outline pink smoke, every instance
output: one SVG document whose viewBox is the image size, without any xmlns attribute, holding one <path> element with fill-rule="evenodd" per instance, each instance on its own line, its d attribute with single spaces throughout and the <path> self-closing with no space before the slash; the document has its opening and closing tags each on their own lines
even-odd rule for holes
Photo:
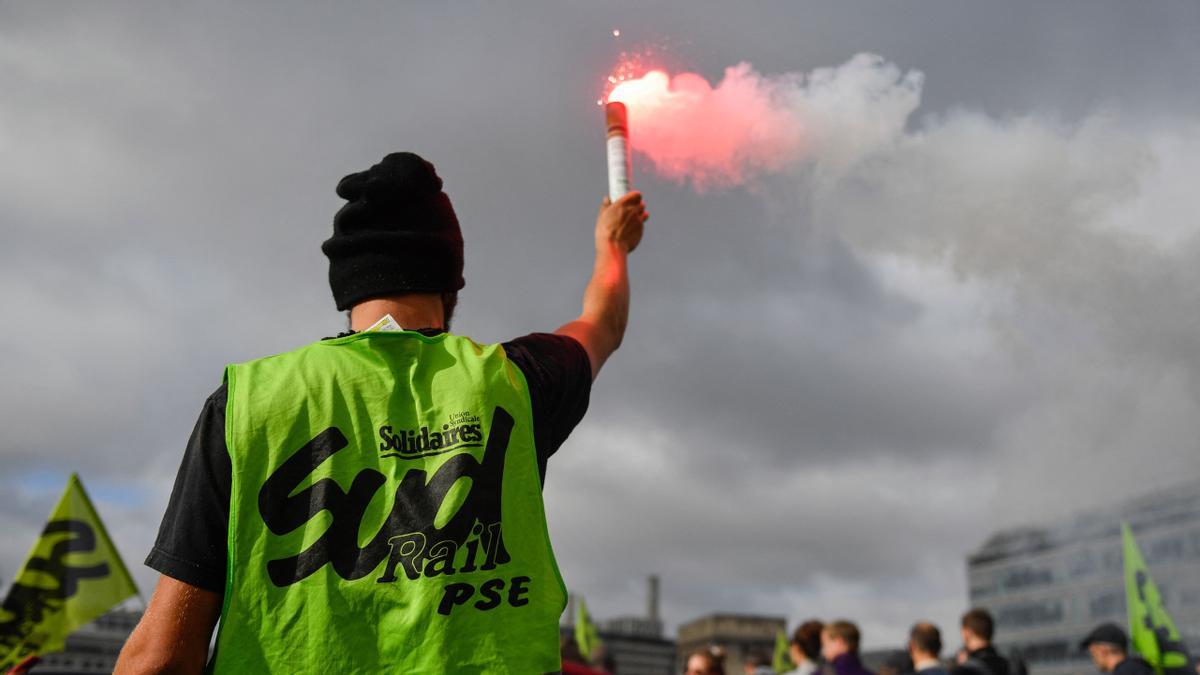
<svg viewBox="0 0 1200 675">
<path fill-rule="evenodd" d="M 727 69 L 723 79 L 714 87 L 700 75 L 684 72 L 671 77 L 664 71 L 654 70 L 637 79 L 624 79 L 608 94 L 608 101 L 620 101 L 628 107 L 631 148 L 650 160 L 653 170 L 664 177 L 681 182 L 690 181 L 696 190 L 742 185 L 759 175 L 779 171 L 800 156 L 805 137 L 805 130 L 799 118 L 783 98 L 787 89 L 760 76 L 744 63 Z"/>
</svg>

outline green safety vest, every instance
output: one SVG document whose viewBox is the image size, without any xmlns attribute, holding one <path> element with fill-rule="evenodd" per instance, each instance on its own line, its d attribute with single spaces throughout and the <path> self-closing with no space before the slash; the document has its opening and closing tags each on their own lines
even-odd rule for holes
<svg viewBox="0 0 1200 675">
<path fill-rule="evenodd" d="M 226 439 L 232 464 L 227 583 L 212 671 L 236 673 L 548 673 L 560 669 L 558 623 L 567 598 L 547 534 L 526 380 L 499 345 L 482 345 L 452 334 L 429 337 L 413 332 L 371 332 L 315 343 L 288 353 L 227 367 Z"/>
</svg>

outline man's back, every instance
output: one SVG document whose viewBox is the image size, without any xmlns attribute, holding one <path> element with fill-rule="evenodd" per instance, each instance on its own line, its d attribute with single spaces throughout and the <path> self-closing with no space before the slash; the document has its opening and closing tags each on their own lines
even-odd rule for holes
<svg viewBox="0 0 1200 675">
<path fill-rule="evenodd" d="M 647 214 L 638 192 L 602 204 L 593 234 L 595 261 L 579 315 L 550 335 L 535 333 L 498 347 L 446 335 L 464 280 L 463 232 L 433 165 L 413 153 L 391 153 L 372 168 L 343 177 L 335 190 L 346 202 L 333 218 L 333 236 L 320 246 L 329 260 L 329 281 L 336 309 L 348 312 L 353 335 L 228 369 L 228 383 L 209 396 L 190 440 L 148 565 L 162 572 L 146 612 L 123 649 L 116 672 L 195 672 L 204 664 L 214 625 L 222 623 L 215 664 L 241 672 L 442 672 L 459 669 L 490 672 L 542 672 L 558 670 L 557 623 L 564 595 L 546 533 L 540 488 L 547 461 L 586 411 L 591 382 L 624 337 L 630 295 L 626 256 L 639 244 Z M 362 334 L 383 320 L 410 329 L 399 334 Z"/>
<path fill-rule="evenodd" d="M 548 541 L 541 498 L 530 401 L 524 378 L 498 345 L 483 346 L 457 336 L 395 332 L 357 334 L 228 368 L 228 441 L 233 467 L 228 584 L 215 668 L 239 671 L 287 668 L 344 672 L 382 668 L 403 672 L 441 671 L 449 667 L 484 667 L 513 672 L 547 672 L 557 668 L 557 651 L 531 649 L 529 644 L 549 644 L 566 599 Z"/>
<path fill-rule="evenodd" d="M 1152 675 L 1154 672 L 1153 668 L 1144 660 L 1135 656 L 1129 656 L 1116 665 L 1113 671 L 1113 675 Z"/>
<path fill-rule="evenodd" d="M 951 671 L 951 675 L 1010 675 L 1010 666 L 1008 660 L 1000 654 L 991 644 L 969 653 L 965 662 L 960 664 Z"/>
<path fill-rule="evenodd" d="M 874 671 L 869 670 L 861 661 L 860 657 L 855 653 L 846 653 L 836 657 L 830 662 L 835 675 L 875 675 Z"/>
</svg>

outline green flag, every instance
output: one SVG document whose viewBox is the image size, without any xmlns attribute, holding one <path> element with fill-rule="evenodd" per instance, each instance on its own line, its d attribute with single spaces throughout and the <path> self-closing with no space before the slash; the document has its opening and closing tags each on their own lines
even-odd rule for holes
<svg viewBox="0 0 1200 675">
<path fill-rule="evenodd" d="M 575 623 L 575 636 L 577 645 L 582 656 L 591 664 L 595 652 L 602 644 L 598 631 L 588 613 L 585 602 L 581 597 L 577 607 Z"/>
<path fill-rule="evenodd" d="M 76 475 L 72 474 L 65 490 L 43 531 L 17 575 L 0 609 L 0 673 L 31 655 L 61 650 L 69 633 L 94 619 L 138 591 Z"/>
<path fill-rule="evenodd" d="M 795 664 L 792 662 L 790 652 L 790 643 L 784 630 L 777 631 L 773 659 L 773 668 L 776 673 L 784 673 L 795 669 Z"/>
<path fill-rule="evenodd" d="M 1159 591 L 1152 579 L 1128 524 L 1122 523 L 1124 546 L 1124 567 L 1131 642 L 1134 649 L 1160 674 L 1167 670 L 1183 669 L 1188 665 L 1188 657 L 1176 626 L 1164 608 Z"/>
</svg>

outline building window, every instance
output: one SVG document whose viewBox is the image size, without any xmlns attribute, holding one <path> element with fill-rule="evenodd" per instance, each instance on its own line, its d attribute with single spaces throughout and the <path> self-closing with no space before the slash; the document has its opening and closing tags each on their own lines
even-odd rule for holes
<svg viewBox="0 0 1200 675">
<path fill-rule="evenodd" d="M 1038 568 L 1025 566 L 1011 568 L 1003 573 L 1001 584 L 1005 590 L 1013 590 L 1049 584 L 1053 582 L 1053 572 L 1047 568 Z"/>
<path fill-rule="evenodd" d="M 1061 661 L 1070 658 L 1072 655 L 1069 643 L 1065 641 L 1049 641 L 1045 642 L 1031 643 L 1016 646 L 1020 653 L 1029 662 Z"/>
<path fill-rule="evenodd" d="M 1089 599 L 1089 617 L 1093 620 L 1124 617 L 1126 609 L 1126 596 L 1124 590 L 1118 591 L 1108 591 L 1092 595 Z"/>
<path fill-rule="evenodd" d="M 1033 602 L 1000 607 L 995 613 L 995 618 L 997 626 L 1005 628 L 1020 628 L 1050 624 L 1063 622 L 1064 614 L 1062 601 L 1051 601 Z"/>
<path fill-rule="evenodd" d="M 1072 579 L 1078 579 L 1093 575 L 1099 570 L 1099 562 L 1094 552 L 1089 549 L 1084 549 L 1073 554 L 1068 557 L 1066 563 L 1068 576 Z"/>
<path fill-rule="evenodd" d="M 1109 547 L 1103 553 L 1103 566 L 1105 571 L 1111 573 L 1123 573 L 1123 553 L 1121 549 L 1116 547 Z"/>
<path fill-rule="evenodd" d="M 1186 555 L 1186 542 L 1182 536 L 1173 536 L 1151 541 L 1145 553 L 1147 564 L 1164 563 L 1184 559 Z"/>
<path fill-rule="evenodd" d="M 1177 596 L 1180 608 L 1200 607 L 1200 587 L 1194 588 L 1185 588 L 1180 590 Z"/>
</svg>

